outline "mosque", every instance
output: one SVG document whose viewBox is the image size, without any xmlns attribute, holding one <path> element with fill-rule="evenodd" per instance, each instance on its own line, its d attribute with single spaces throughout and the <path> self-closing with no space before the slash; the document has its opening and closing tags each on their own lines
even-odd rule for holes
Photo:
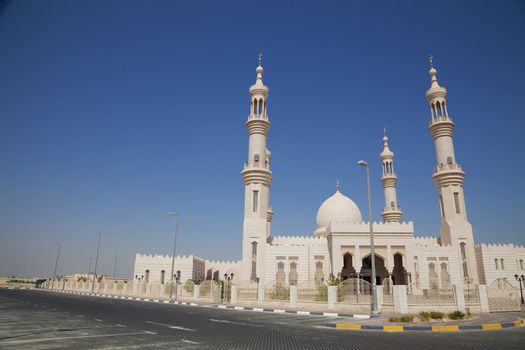
<svg viewBox="0 0 525 350">
<path fill-rule="evenodd" d="M 242 257 L 240 261 L 211 261 L 193 256 L 176 256 L 174 266 L 181 280 L 222 279 L 223 274 L 234 275 L 234 281 L 241 283 L 252 281 L 265 284 L 299 285 L 306 282 L 318 284 L 333 278 L 360 278 L 370 282 L 375 278 L 376 285 L 384 284 L 386 280 L 395 285 L 408 285 L 415 289 L 429 288 L 448 289 L 451 285 L 474 284 L 488 284 L 501 277 L 518 286 L 514 274 L 525 275 L 525 247 L 512 244 L 475 244 L 472 227 L 468 219 L 466 201 L 463 189 L 465 174 L 455 155 L 453 140 L 454 122 L 447 111 L 447 90 L 439 84 L 436 71 L 430 59 L 430 87 L 426 93 L 431 115 L 428 130 L 435 143 L 436 163 L 432 176 L 437 191 L 441 220 L 439 237 L 415 237 L 413 222 L 404 220 L 397 198 L 397 178 L 394 165 L 394 157 L 386 132 L 383 138 L 383 148 L 379 156 L 382 171 L 381 180 L 384 191 L 384 207 L 381 213 L 382 222 L 373 222 L 376 274 L 372 277 L 371 260 L 370 225 L 363 220 L 360 208 L 337 187 L 335 193 L 323 202 L 318 211 L 316 221 L 317 227 L 311 236 L 272 236 L 271 229 L 273 213 L 270 203 L 270 190 L 273 173 L 270 168 L 271 154 L 267 147 L 270 125 L 267 109 L 269 89 L 263 82 L 263 68 L 260 56 L 255 83 L 249 88 L 250 102 L 250 113 L 246 122 L 249 141 L 248 158 L 241 173 L 245 188 Z M 171 256 L 136 254 L 134 278 L 149 281 L 167 282 L 171 267 Z"/>
</svg>

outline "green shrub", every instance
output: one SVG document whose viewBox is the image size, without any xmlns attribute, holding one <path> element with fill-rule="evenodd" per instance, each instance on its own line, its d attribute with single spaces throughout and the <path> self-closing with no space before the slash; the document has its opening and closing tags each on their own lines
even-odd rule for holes
<svg viewBox="0 0 525 350">
<path fill-rule="evenodd" d="M 409 323 L 413 321 L 414 317 L 415 316 L 408 315 L 404 315 L 399 318 L 400 322 Z"/>
<path fill-rule="evenodd" d="M 430 317 L 430 313 L 428 312 L 421 312 L 418 314 L 418 318 L 422 321 L 429 321 Z"/>
<path fill-rule="evenodd" d="M 399 317 L 393 316 L 389 317 L 389 322 L 398 322 L 409 323 L 413 321 L 414 317 L 415 316 L 409 315 L 403 315 Z"/>
<path fill-rule="evenodd" d="M 453 320 L 459 320 L 464 319 L 465 315 L 464 313 L 458 310 L 457 310 L 448 314 L 448 317 Z"/>
<path fill-rule="evenodd" d="M 430 318 L 438 320 L 443 319 L 444 315 L 444 313 L 443 312 L 435 311 L 431 311 L 430 314 Z"/>
</svg>

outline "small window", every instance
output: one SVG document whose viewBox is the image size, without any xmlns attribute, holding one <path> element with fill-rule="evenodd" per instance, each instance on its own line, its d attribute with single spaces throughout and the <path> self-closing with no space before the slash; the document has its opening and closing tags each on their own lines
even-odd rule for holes
<svg viewBox="0 0 525 350">
<path fill-rule="evenodd" d="M 498 270 L 499 270 L 499 264 L 498 259 L 494 259 L 495 265 L 495 269 Z"/>
<path fill-rule="evenodd" d="M 502 270 L 506 269 L 504 267 L 504 259 L 500 259 L 500 265 Z"/>
<path fill-rule="evenodd" d="M 520 266 L 520 270 L 524 270 L 524 266 L 523 261 L 521 258 L 519 261 Z"/>
<path fill-rule="evenodd" d="M 255 154 L 254 157 L 254 162 L 259 162 L 260 160 L 259 154 Z"/>
<path fill-rule="evenodd" d="M 459 194 L 458 192 L 454 192 L 454 197 L 456 212 L 458 215 L 460 212 L 460 207 L 459 198 Z"/>
<path fill-rule="evenodd" d="M 259 191 L 255 190 L 253 192 L 253 212 L 257 212 L 258 210 L 258 195 Z"/>
<path fill-rule="evenodd" d="M 447 164 L 453 164 L 453 160 L 452 157 L 448 156 L 446 160 L 447 160 Z"/>
</svg>

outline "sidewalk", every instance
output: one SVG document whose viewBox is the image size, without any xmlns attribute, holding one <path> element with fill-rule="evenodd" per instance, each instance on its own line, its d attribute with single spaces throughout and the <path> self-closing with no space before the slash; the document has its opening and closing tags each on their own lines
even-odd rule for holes
<svg viewBox="0 0 525 350">
<path fill-rule="evenodd" d="M 388 331 L 392 332 L 401 331 L 447 331 L 451 332 L 469 330 L 492 330 L 506 328 L 522 327 L 525 326 L 523 319 L 525 319 L 525 312 L 505 312 L 501 313 L 477 314 L 470 320 L 461 320 L 439 321 L 410 323 L 394 322 L 389 322 L 389 318 L 393 314 L 383 314 L 368 319 L 358 320 L 352 320 L 348 322 L 334 323 L 325 323 L 324 326 L 338 329 L 355 330 Z"/>
</svg>

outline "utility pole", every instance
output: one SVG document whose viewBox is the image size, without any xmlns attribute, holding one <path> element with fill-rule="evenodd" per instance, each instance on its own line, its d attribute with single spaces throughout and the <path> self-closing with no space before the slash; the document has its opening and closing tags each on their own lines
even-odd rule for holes
<svg viewBox="0 0 525 350">
<path fill-rule="evenodd" d="M 178 227 L 179 219 L 179 214 L 174 212 L 170 212 L 169 215 L 175 216 L 176 218 L 174 241 L 172 257 L 171 274 L 171 279 L 170 277 L 171 282 L 170 295 L 169 301 L 172 302 L 173 294 L 173 290 L 174 272 L 174 267 L 176 248 L 176 243 Z"/>
<path fill-rule="evenodd" d="M 95 263 L 93 280 L 92 287 L 92 292 L 94 291 L 95 281 L 96 277 L 98 260 L 99 252 L 101 237 L 101 233 L 97 233 L 95 234 L 99 236 L 98 241 L 97 250 Z"/>
<path fill-rule="evenodd" d="M 114 281 L 116 276 L 117 260 L 118 256 L 119 255 L 115 254 L 114 266 L 113 273 L 113 279 Z"/>
<path fill-rule="evenodd" d="M 55 288 L 54 287 L 54 284 L 56 276 L 57 269 L 58 265 L 60 251 L 60 247 L 61 247 L 60 243 L 57 243 L 58 247 L 56 259 L 54 270 L 53 278 L 52 283 L 51 289 Z"/>
</svg>

